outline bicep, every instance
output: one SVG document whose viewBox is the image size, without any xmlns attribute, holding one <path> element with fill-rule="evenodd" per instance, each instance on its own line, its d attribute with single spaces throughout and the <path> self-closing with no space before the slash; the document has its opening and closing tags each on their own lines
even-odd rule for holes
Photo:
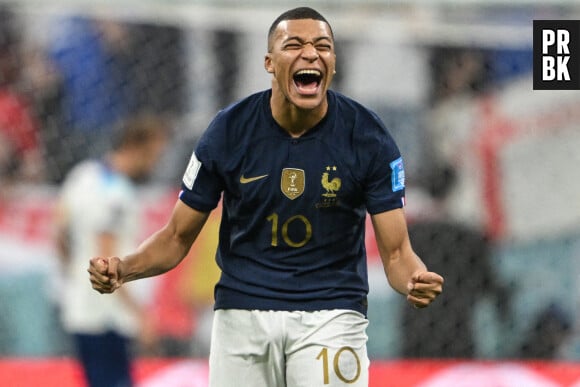
<svg viewBox="0 0 580 387">
<path fill-rule="evenodd" d="M 177 200 L 170 218 L 164 230 L 181 243 L 185 245 L 190 246 L 196 239 L 208 218 L 210 212 L 203 212 L 192 208 L 180 200 Z"/>
</svg>

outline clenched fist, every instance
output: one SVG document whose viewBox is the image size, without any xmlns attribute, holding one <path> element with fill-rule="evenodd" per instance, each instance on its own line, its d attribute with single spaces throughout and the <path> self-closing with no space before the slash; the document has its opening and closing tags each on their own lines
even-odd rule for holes
<svg viewBox="0 0 580 387">
<path fill-rule="evenodd" d="M 408 285 L 408 291 L 407 300 L 417 308 L 423 308 L 429 305 L 442 291 L 444 281 L 443 277 L 436 273 L 424 271 L 420 271 L 415 273 L 414 273 Z"/>
<path fill-rule="evenodd" d="M 100 293 L 112 293 L 122 285 L 121 277 L 119 272 L 121 260 L 117 257 L 104 258 L 100 257 L 91 258 L 90 260 L 88 271 L 90 275 L 90 281 L 93 288 Z"/>
</svg>

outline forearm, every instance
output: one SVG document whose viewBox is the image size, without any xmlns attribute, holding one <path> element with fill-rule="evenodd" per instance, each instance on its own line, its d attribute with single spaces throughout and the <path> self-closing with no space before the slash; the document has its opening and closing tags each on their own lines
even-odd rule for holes
<svg viewBox="0 0 580 387">
<path fill-rule="evenodd" d="M 392 288 L 398 292 L 406 296 L 408 302 L 419 308 L 426 307 L 441 293 L 444 280 L 439 274 L 427 271 L 426 265 L 414 251 L 411 245 L 403 212 L 399 209 L 373 215 L 372 219 L 377 243 L 387 278 Z"/>
<path fill-rule="evenodd" d="M 408 294 L 408 286 L 414 273 L 427 270 L 426 266 L 418 256 L 410 249 L 404 252 L 400 250 L 393 252 L 391 256 L 384 260 L 384 266 L 386 275 L 390 286 L 398 292 L 405 295 Z"/>
<path fill-rule="evenodd" d="M 161 229 L 152 235 L 137 248 L 135 252 L 120 258 L 110 254 L 94 257 L 90 260 L 89 267 L 90 279 L 93 289 L 101 293 L 111 293 L 118 289 L 123 283 L 161 274 L 173 268 L 186 256 L 206 221 L 209 214 L 192 209 L 178 200 L 168 223 Z"/>
<path fill-rule="evenodd" d="M 194 210 L 178 200 L 168 223 L 142 243 L 135 252 L 122 258 L 119 270 L 119 277 L 121 282 L 125 282 L 158 275 L 166 272 L 178 265 L 188 253 L 193 243 L 199 234 L 205 223 L 209 214 Z"/>
<path fill-rule="evenodd" d="M 408 235 L 404 214 L 402 210 L 400 209 L 374 215 L 372 218 L 377 244 L 387 278 L 391 287 L 402 294 L 408 294 L 408 286 L 414 273 L 426 270 L 424 263 L 416 254 L 412 248 Z"/>
<path fill-rule="evenodd" d="M 168 225 L 152 235 L 139 246 L 136 251 L 122 258 L 122 268 L 121 273 L 123 282 L 131 281 L 162 274 L 174 268 L 187 254 L 193 242 L 193 238 L 185 238 L 174 234 Z"/>
</svg>

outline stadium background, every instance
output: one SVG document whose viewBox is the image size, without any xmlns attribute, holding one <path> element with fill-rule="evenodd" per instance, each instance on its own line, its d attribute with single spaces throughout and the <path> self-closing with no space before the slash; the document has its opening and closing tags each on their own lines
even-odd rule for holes
<svg viewBox="0 0 580 387">
<path fill-rule="evenodd" d="M 499 317 L 497 301 L 485 294 L 473 298 L 476 359 L 402 361 L 401 346 L 403 300 L 388 288 L 369 232 L 368 241 L 371 288 L 369 303 L 369 352 L 374 362 L 372 372 L 398 376 L 373 382 L 378 386 L 423 385 L 450 385 L 424 381 L 457 366 L 485 377 L 499 378 L 510 364 L 509 386 L 580 385 L 580 371 L 573 364 L 580 359 L 580 335 L 578 331 L 580 256 L 580 93 L 576 91 L 532 91 L 532 19 L 580 19 L 580 7 L 571 1 L 319 1 L 303 2 L 320 10 L 332 23 L 337 39 L 338 70 L 334 88 L 363 102 L 378 113 L 390 129 L 405 154 L 408 187 L 407 210 L 411 222 L 428 210 L 422 186 L 425 166 L 439 160 L 457 170 L 457 183 L 448 197 L 449 218 L 472 225 L 490 237 L 494 275 L 509 289 L 510 307 L 505 318 Z M 141 187 L 144 236 L 163 223 L 174 201 L 179 180 L 197 138 L 218 109 L 249 93 L 269 87 L 269 78 L 263 69 L 266 30 L 277 15 L 297 3 L 285 1 L 112 1 L 62 0 L 39 2 L 2 2 L 0 57 L 13 59 L 19 71 L 14 83 L 28 107 L 32 122 L 18 126 L 34 133 L 38 143 L 10 150 L 10 128 L 0 139 L 0 214 L 0 375 L 4 385 L 31 385 L 15 377 L 57 375 L 65 380 L 75 374 L 68 341 L 58 322 L 59 271 L 52 239 L 52 212 L 61 177 L 79 157 L 95 155 L 105 147 L 116 120 L 139 109 L 170 116 L 174 130 L 172 144 L 152 182 Z M 143 282 L 142 300 L 162 316 L 172 316 L 172 310 L 157 309 L 179 294 L 190 308 L 184 313 L 200 313 L 211 297 L 210 284 L 216 269 L 193 255 L 169 282 L 180 284 L 178 290 L 164 287 L 161 279 Z M 536 321 L 545 310 L 552 313 L 566 337 L 539 364 L 522 361 L 520 347 L 534 332 Z M 200 316 L 179 317 L 183 311 L 173 311 L 175 331 L 193 336 L 203 325 Z M 141 371 L 153 386 L 152 375 L 179 360 L 144 355 Z M 214 242 L 211 226 L 195 248 L 206 252 Z M 118 56 L 110 59 L 90 45 L 106 42 Z M 7 126 L 16 119 L 0 104 L 0 122 Z M 98 19 L 108 32 L 92 33 L 87 28 Z M 182 373 L 189 376 L 197 366 L 204 373 L 203 356 L 191 355 L 201 360 Z M 62 83 L 67 75 L 73 86 L 67 89 Z"/>
</svg>

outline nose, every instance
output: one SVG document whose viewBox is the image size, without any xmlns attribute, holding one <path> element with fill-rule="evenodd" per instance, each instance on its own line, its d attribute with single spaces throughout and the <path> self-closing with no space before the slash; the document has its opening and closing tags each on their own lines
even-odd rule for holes
<svg viewBox="0 0 580 387">
<path fill-rule="evenodd" d="M 311 43 L 307 43 L 303 45 L 302 56 L 307 60 L 312 61 L 317 60 L 319 56 L 317 51 L 313 44 Z"/>
</svg>

